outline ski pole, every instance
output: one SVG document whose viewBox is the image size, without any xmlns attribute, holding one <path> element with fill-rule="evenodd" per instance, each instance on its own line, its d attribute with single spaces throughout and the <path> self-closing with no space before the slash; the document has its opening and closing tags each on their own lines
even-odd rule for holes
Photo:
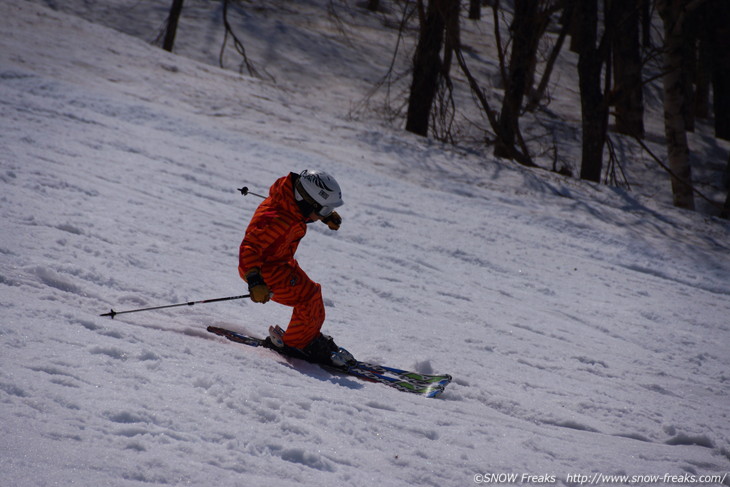
<svg viewBox="0 0 730 487">
<path fill-rule="evenodd" d="M 176 304 L 145 308 L 135 309 L 117 312 L 112 309 L 109 313 L 102 314 L 99 316 L 109 316 L 113 319 L 116 315 L 121 314 L 145 311 L 156 310 L 175 307 L 186 306 L 191 306 L 196 304 L 200 304 L 232 300 L 241 299 L 250 297 L 250 293 L 245 295 L 235 296 L 202 300 Z"/>
<path fill-rule="evenodd" d="M 249 194 L 256 196 L 260 198 L 264 199 L 267 197 L 262 195 L 252 192 L 249 191 L 248 187 L 245 186 L 241 188 L 237 188 L 237 190 L 242 193 L 241 194 L 245 196 Z"/>
</svg>

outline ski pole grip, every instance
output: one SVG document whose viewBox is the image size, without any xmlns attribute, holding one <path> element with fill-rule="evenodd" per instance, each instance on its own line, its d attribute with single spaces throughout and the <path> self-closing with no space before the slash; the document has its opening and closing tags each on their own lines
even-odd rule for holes
<svg viewBox="0 0 730 487">
<path fill-rule="evenodd" d="M 237 188 L 237 189 L 241 194 L 245 196 L 250 194 L 254 196 L 256 196 L 263 199 L 266 199 L 266 196 L 249 191 L 248 187 L 245 186 L 241 188 Z"/>
</svg>

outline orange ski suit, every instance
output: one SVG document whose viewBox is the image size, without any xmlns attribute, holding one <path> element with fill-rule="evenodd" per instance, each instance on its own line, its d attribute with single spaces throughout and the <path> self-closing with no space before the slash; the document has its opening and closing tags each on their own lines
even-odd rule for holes
<svg viewBox="0 0 730 487">
<path fill-rule="evenodd" d="M 325 311 L 320 285 L 311 280 L 299 266 L 294 256 L 300 241 L 307 233 L 306 218 L 302 214 L 295 200 L 293 180 L 296 174 L 292 173 L 279 179 L 271 186 L 269 195 L 256 210 L 248 226 L 239 251 L 239 274 L 244 280 L 247 273 L 254 268 L 259 268 L 261 275 L 273 294 L 273 301 L 293 308 L 291 319 L 283 338 L 285 344 L 291 347 L 302 349 L 318 336 L 325 318 Z"/>
</svg>

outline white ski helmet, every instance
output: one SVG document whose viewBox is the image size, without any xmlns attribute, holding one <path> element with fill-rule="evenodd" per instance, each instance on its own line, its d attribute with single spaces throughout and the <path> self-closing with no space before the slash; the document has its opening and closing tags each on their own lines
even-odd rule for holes
<svg viewBox="0 0 730 487">
<path fill-rule="evenodd" d="M 304 200 L 307 203 L 312 206 L 314 211 L 321 217 L 326 217 L 330 215 L 335 208 L 344 204 L 341 193 L 340 187 L 335 178 L 324 171 L 310 170 L 307 169 L 301 172 L 295 187 L 295 196 L 298 201 Z"/>
</svg>

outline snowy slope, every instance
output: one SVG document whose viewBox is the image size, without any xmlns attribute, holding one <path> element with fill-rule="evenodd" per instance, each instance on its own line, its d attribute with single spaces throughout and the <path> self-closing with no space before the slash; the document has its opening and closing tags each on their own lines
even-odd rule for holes
<svg viewBox="0 0 730 487">
<path fill-rule="evenodd" d="M 408 2 L 380 2 L 379 12 L 366 11 L 364 2 L 341 0 L 271 0 L 267 2 L 229 2 L 228 21 L 245 48 L 248 59 L 259 78 L 275 84 L 279 95 L 266 92 L 303 117 L 326 114 L 376 123 L 375 133 L 367 132 L 368 140 L 382 136 L 382 125 L 390 123 L 399 129 L 405 125 L 405 104 L 410 86 L 410 69 L 416 36 L 415 19 L 411 1 L 411 21 L 400 36 L 397 31 Z M 564 46 L 552 73 L 545 104 L 540 110 L 524 114 L 520 123 L 534 160 L 540 167 L 580 172 L 581 144 L 580 101 L 576 78 L 577 55 Z M 225 68 L 248 72 L 223 27 L 223 2 L 186 0 L 179 23 L 174 52 L 216 67 L 222 61 Z M 170 1 L 104 0 L 27 0 L 98 23 L 152 43 L 160 33 L 170 10 Z M 619 163 L 612 165 L 606 152 L 604 178 L 615 172 L 616 184 L 630 186 L 633 197 L 670 206 L 672 202 L 669 176 L 633 138 L 609 133 Z M 687 133 L 695 187 L 715 203 L 715 207 L 700 196 L 696 197 L 697 211 L 716 216 L 727 195 L 724 170 L 730 149 L 730 142 L 714 138 L 711 121 L 697 120 L 695 132 Z M 502 85 L 494 36 L 494 18 L 485 6 L 481 21 L 468 20 L 464 14 L 460 23 L 460 36 L 467 62 L 494 107 L 501 106 Z M 478 164 L 490 164 L 491 149 L 482 145 L 485 137 L 489 138 L 488 121 L 476 104 L 465 76 L 457 68 L 451 71 L 456 116 L 451 131 L 458 145 L 484 154 Z M 665 156 L 661 82 L 655 81 L 645 86 L 645 145 L 660 157 Z M 219 115 L 239 115 L 242 107 L 229 96 L 211 98 L 211 93 L 201 98 L 200 109 Z M 549 27 L 540 52 L 547 53 L 558 34 Z M 662 68 L 657 59 L 647 64 L 645 76 L 654 79 Z M 507 13 L 500 21 L 502 31 L 510 23 Z M 535 68 L 540 75 L 544 61 Z M 656 33 L 663 31 L 661 25 L 655 25 Z M 382 148 L 394 149 L 392 142 Z M 310 149 L 317 150 L 319 139 Z M 510 10 L 508 2 L 502 12 Z"/>
<path fill-rule="evenodd" d="M 725 475 L 730 469 L 730 405 L 728 385 L 730 329 L 730 229 L 726 223 L 643 202 L 630 194 L 493 163 L 418 138 L 344 120 L 333 110 L 311 111 L 276 86 L 155 49 L 142 41 L 34 3 L 1 1 L 0 36 L 0 401 L 0 484 L 14 486 L 68 485 L 379 486 L 474 484 L 477 473 L 545 474 L 556 484 L 575 484 L 574 474 Z M 307 167 L 324 168 L 336 175 L 344 190 L 343 225 L 338 233 L 313 225 L 298 254 L 301 265 L 323 286 L 328 312 L 325 329 L 359 358 L 422 370 L 452 373 L 455 379 L 440 400 L 425 399 L 326 373 L 308 363 L 287 362 L 267 351 L 240 347 L 204 332 L 208 323 L 261 335 L 270 323 L 286 324 L 289 313 L 284 307 L 239 301 L 120 316 L 113 321 L 98 317 L 101 312 L 240 294 L 246 290 L 236 271 L 238 245 L 257 200 L 235 192 L 243 184 L 262 193 L 279 175 Z"/>
</svg>

